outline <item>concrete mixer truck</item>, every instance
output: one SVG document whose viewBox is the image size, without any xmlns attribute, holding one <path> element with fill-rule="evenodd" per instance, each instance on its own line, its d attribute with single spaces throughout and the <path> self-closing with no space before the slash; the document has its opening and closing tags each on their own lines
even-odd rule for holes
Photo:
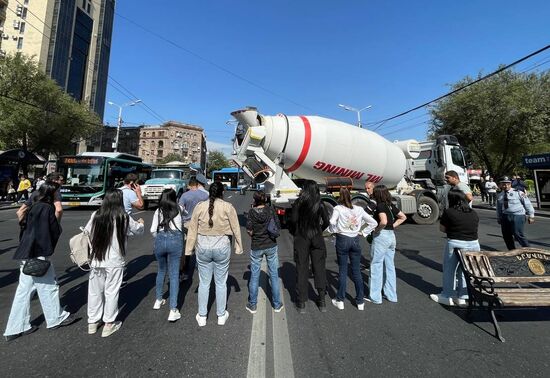
<svg viewBox="0 0 550 378">
<path fill-rule="evenodd" d="M 435 141 L 421 142 L 410 140 L 392 143 L 375 132 L 338 121 L 317 116 L 289 116 L 282 114 L 267 116 L 259 114 L 256 108 L 250 107 L 230 113 L 238 122 L 235 131 L 233 160 L 258 184 L 263 184 L 279 214 L 283 216 L 300 193 L 300 179 L 310 179 L 316 181 L 323 188 L 322 201 L 330 208 L 338 203 L 333 193 L 342 185 L 352 188 L 352 203 L 365 207 L 367 198 L 363 188 L 366 181 L 385 185 L 392 189 L 392 195 L 398 207 L 418 224 L 433 224 L 439 218 L 443 196 L 447 189 L 443 174 L 450 169 L 458 173 L 462 182 L 469 183 L 462 149 L 454 136 L 440 136 Z"/>
</svg>

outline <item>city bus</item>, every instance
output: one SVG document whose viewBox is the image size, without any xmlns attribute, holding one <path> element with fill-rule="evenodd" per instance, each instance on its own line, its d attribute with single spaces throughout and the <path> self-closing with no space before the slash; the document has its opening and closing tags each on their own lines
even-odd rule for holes
<svg viewBox="0 0 550 378">
<path fill-rule="evenodd" d="M 99 206 L 107 189 L 120 187 L 126 174 L 135 173 L 138 177 L 138 182 L 142 183 L 151 177 L 152 166 L 143 162 L 140 157 L 128 154 L 112 152 L 86 152 L 76 155 L 60 157 L 57 163 L 57 170 L 65 177 L 65 183 L 60 190 L 62 197 L 62 205 L 71 206 Z"/>
<path fill-rule="evenodd" d="M 245 178 L 245 174 L 242 169 L 238 168 L 227 167 L 219 170 L 214 171 L 213 170 L 211 174 L 212 182 L 221 182 L 226 190 L 240 190 L 246 187 L 248 183 Z"/>
</svg>

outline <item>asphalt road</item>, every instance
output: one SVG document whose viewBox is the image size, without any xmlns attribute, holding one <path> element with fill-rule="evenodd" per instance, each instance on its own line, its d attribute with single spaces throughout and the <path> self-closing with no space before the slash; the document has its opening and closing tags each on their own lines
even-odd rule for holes
<svg viewBox="0 0 550 378">
<path fill-rule="evenodd" d="M 101 339 L 100 334 L 88 335 L 86 324 L 87 274 L 73 267 L 68 256 L 68 240 L 88 219 L 90 210 L 70 209 L 65 211 L 62 223 L 64 231 L 53 260 L 61 287 L 61 302 L 82 319 L 73 325 L 56 330 L 47 330 L 38 300 L 34 299 L 31 306 L 32 323 L 40 326 L 39 331 L 9 343 L 0 341 L 0 358 L 3 376 L 211 376 L 238 377 L 272 376 L 285 377 L 356 376 L 546 376 L 549 369 L 550 308 L 499 311 L 501 328 L 507 341 L 502 343 L 492 336 L 493 329 L 486 312 L 475 312 L 473 324 L 464 320 L 465 310 L 446 308 L 431 301 L 427 295 L 440 292 L 444 239 L 437 226 L 422 226 L 406 223 L 397 231 L 398 251 L 396 258 L 399 304 L 366 305 L 365 311 L 359 312 L 350 300 L 354 297 L 353 283 L 348 279 L 348 294 L 344 312 L 329 305 L 328 313 L 322 314 L 316 308 L 312 291 L 305 316 L 298 314 L 292 305 L 295 283 L 295 271 L 292 259 L 292 237 L 284 231 L 279 240 L 280 272 L 285 310 L 279 314 L 272 313 L 269 298 L 260 290 L 259 312 L 254 316 L 246 311 L 248 270 L 248 254 L 232 255 L 228 285 L 228 309 L 230 316 L 225 326 L 216 325 L 215 306 L 210 308 L 207 327 L 199 328 L 196 323 L 198 278 L 181 286 L 179 301 L 182 317 L 177 323 L 167 323 L 168 307 L 153 311 L 155 277 L 157 265 L 151 250 L 152 238 L 149 233 L 130 239 L 127 270 L 128 285 L 122 289 L 119 304 L 123 328 L 110 338 Z M 18 278 L 17 262 L 11 258 L 17 245 L 18 228 L 14 210 L 2 210 L 0 215 L 0 323 L 4 331 Z M 480 241 L 484 249 L 505 250 L 492 210 L 478 210 L 480 217 Z M 550 249 L 550 219 L 538 219 L 535 224 L 527 226 L 527 234 L 534 245 Z M 327 269 L 331 298 L 335 295 L 338 271 L 333 244 L 327 238 L 328 254 Z M 249 208 L 252 196 L 227 193 L 226 198 L 233 202 L 240 215 Z M 139 213 L 150 226 L 152 211 Z M 250 242 L 243 229 L 244 244 L 248 247 Z M 364 256 L 368 256 L 368 247 L 364 244 Z M 363 272 L 366 283 L 369 273 Z"/>
</svg>

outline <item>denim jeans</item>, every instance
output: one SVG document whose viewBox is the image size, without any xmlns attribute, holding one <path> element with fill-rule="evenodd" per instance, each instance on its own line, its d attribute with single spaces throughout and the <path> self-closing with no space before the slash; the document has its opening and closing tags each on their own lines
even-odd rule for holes
<svg viewBox="0 0 550 378">
<path fill-rule="evenodd" d="M 335 246 L 338 260 L 339 270 L 339 284 L 336 299 L 342 302 L 345 298 L 347 284 L 348 264 L 348 259 L 351 264 L 352 276 L 355 285 L 356 295 L 356 303 L 361 305 L 364 301 L 364 292 L 362 276 L 360 271 L 361 249 L 359 243 L 359 236 L 351 237 L 338 234 L 337 233 Z"/>
<path fill-rule="evenodd" d="M 158 264 L 158 271 L 156 279 L 156 299 L 159 300 L 163 298 L 163 289 L 165 277 L 167 270 L 169 275 L 169 303 L 171 309 L 176 309 L 177 305 L 179 289 L 179 272 L 180 260 L 182 255 L 183 241 L 181 232 L 158 232 L 154 244 L 154 251 Z"/>
<path fill-rule="evenodd" d="M 265 254 L 270 278 L 272 294 L 272 303 L 274 308 L 278 308 L 282 305 L 281 301 L 278 271 L 279 266 L 278 253 L 278 247 L 276 246 L 271 248 L 260 250 L 251 250 L 250 254 L 251 268 L 251 275 L 249 283 L 249 295 L 248 302 L 252 305 L 257 305 L 257 299 L 261 264 Z"/>
<path fill-rule="evenodd" d="M 376 303 L 382 303 L 382 285 L 383 291 L 388 300 L 393 302 L 397 302 L 396 285 L 396 277 L 394 259 L 396 244 L 395 234 L 393 230 L 381 230 L 378 234 L 374 236 L 370 253 L 371 257 L 370 272 L 370 280 L 369 285 L 370 293 L 369 295 L 371 300 Z M 385 271 L 385 283 L 382 279 Z"/>
<path fill-rule="evenodd" d="M 459 248 L 464 250 L 479 251 L 480 247 L 478 240 L 472 241 L 466 241 L 454 239 L 448 239 L 445 248 L 443 256 L 443 265 L 442 290 L 441 294 L 446 297 L 458 297 L 462 299 L 468 299 L 467 288 L 464 274 L 462 269 L 459 265 L 459 259 L 454 252 L 454 248 Z"/>
<path fill-rule="evenodd" d="M 37 291 L 48 329 L 58 325 L 67 318 L 70 314 L 61 308 L 59 297 L 59 286 L 57 285 L 53 263 L 43 277 L 34 277 L 23 273 L 22 270 L 24 263 L 21 263 L 19 281 L 14 298 L 4 336 L 15 335 L 26 331 L 31 328 L 30 319 L 30 301 L 35 290 Z"/>
<path fill-rule="evenodd" d="M 207 316 L 207 306 L 211 281 L 213 275 L 216 288 L 216 304 L 217 316 L 221 316 L 225 315 L 227 295 L 227 282 L 231 248 L 229 241 L 220 247 L 212 248 L 204 248 L 197 242 L 196 253 L 199 277 L 198 302 L 199 315 L 204 317 Z"/>
</svg>

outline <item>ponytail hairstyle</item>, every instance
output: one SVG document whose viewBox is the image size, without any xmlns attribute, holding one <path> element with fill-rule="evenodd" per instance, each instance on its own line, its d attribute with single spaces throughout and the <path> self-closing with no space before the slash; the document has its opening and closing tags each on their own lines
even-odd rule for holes
<svg viewBox="0 0 550 378">
<path fill-rule="evenodd" d="M 125 212 L 123 202 L 123 195 L 122 191 L 115 189 L 111 189 L 106 192 L 100 208 L 95 214 L 92 224 L 91 240 L 92 250 L 92 257 L 99 261 L 105 260 L 106 254 L 111 244 L 113 233 L 116 232 L 117 239 L 121 255 L 125 256 L 125 245 L 129 224 L 129 215 Z"/>
<path fill-rule="evenodd" d="M 349 191 L 346 187 L 342 187 L 340 188 L 339 197 L 339 202 L 341 205 L 351 209 L 353 209 L 353 206 L 351 200 L 351 196 Z"/>
<path fill-rule="evenodd" d="M 209 191 L 209 206 L 208 210 L 209 216 L 209 220 L 208 224 L 211 229 L 213 227 L 213 223 L 212 219 L 214 208 L 214 203 L 216 199 L 223 199 L 223 195 L 224 187 L 222 183 L 220 182 L 215 182 L 210 186 Z"/>
</svg>

